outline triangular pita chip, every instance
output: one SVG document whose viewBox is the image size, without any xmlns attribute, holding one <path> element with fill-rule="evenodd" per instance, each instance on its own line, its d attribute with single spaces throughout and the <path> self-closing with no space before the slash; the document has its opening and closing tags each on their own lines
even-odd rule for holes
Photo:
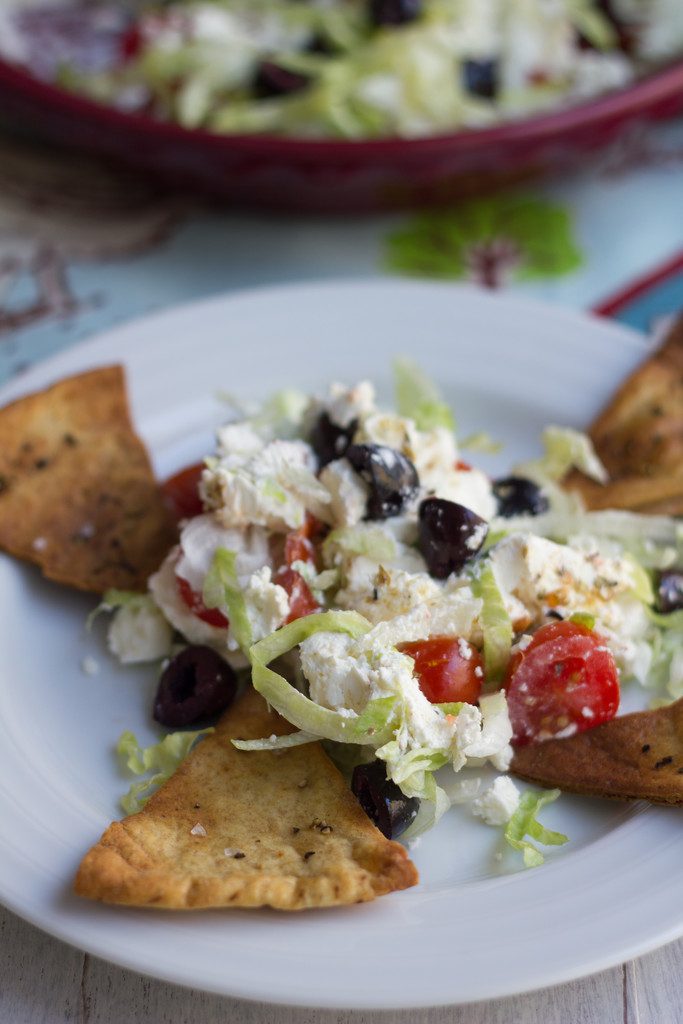
<svg viewBox="0 0 683 1024">
<path fill-rule="evenodd" d="M 110 588 L 145 590 L 147 576 L 156 569 L 174 542 L 175 532 L 144 446 L 131 424 L 122 367 L 110 366 L 67 378 L 47 389 L 18 400 L 0 410 L 0 549 L 40 566 L 46 577 L 79 589 L 101 593 Z"/>
<path fill-rule="evenodd" d="M 646 513 L 683 514 L 683 316 L 677 320 L 662 346 L 628 377 L 589 430 L 594 445 L 610 476 L 610 482 L 604 487 L 578 473 L 571 474 L 566 483 L 572 489 L 579 490 L 589 508 L 619 508 Z"/>
<path fill-rule="evenodd" d="M 625 715 L 571 737 L 551 740 L 518 748 L 513 757 L 511 772 L 521 778 L 540 785 L 586 795 L 630 800 L 641 799 L 664 804 L 683 804 L 683 699 L 663 708 Z"/>
<path fill-rule="evenodd" d="M 182 909 L 217 907 L 269 907 L 291 910 L 355 903 L 416 884 L 419 876 L 401 844 L 387 840 L 372 824 L 318 743 L 272 752 L 238 752 L 229 738 L 254 738 L 293 731 L 291 726 L 269 709 L 259 694 L 251 690 L 222 717 L 215 733 L 199 743 L 168 782 L 152 797 L 141 812 L 111 825 L 82 861 L 74 886 L 77 894 L 109 903 Z"/>
</svg>

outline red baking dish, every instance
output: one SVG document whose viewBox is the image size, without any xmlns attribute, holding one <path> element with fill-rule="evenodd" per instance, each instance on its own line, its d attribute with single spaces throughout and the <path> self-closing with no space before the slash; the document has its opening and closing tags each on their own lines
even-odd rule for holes
<svg viewBox="0 0 683 1024">
<path fill-rule="evenodd" d="M 304 140 L 266 136 L 219 135 L 120 112 L 38 80 L 25 71 L 0 60 L 0 124 L 23 135 L 99 157 L 145 173 L 163 184 L 217 197 L 238 207 L 326 213 L 366 212 L 440 204 L 520 181 L 578 168 L 593 155 L 618 142 L 624 133 L 643 123 L 683 113 L 683 62 L 676 63 L 623 89 L 557 112 L 479 130 L 468 130 L 429 138 L 370 141 Z"/>
</svg>

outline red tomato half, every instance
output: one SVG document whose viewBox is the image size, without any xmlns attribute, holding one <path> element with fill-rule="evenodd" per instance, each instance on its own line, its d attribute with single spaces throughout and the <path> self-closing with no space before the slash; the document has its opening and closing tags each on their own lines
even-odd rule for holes
<svg viewBox="0 0 683 1024">
<path fill-rule="evenodd" d="M 415 664 L 414 670 L 422 691 L 431 703 L 465 702 L 476 704 L 480 695 L 484 676 L 481 657 L 478 651 L 463 639 L 441 636 L 435 636 L 426 640 L 399 644 L 396 649 L 412 657 Z"/>
<path fill-rule="evenodd" d="M 291 532 L 286 536 L 285 543 L 285 550 L 284 555 L 287 566 L 291 566 L 296 561 L 301 561 L 315 564 L 315 549 L 310 539 L 299 530 Z"/>
<path fill-rule="evenodd" d="M 188 581 L 176 575 L 178 592 L 186 605 L 197 617 L 206 623 L 217 628 L 226 629 L 229 625 L 229 621 L 218 608 L 210 609 L 206 607 L 200 594 L 193 590 Z"/>
<path fill-rule="evenodd" d="M 203 506 L 198 491 L 198 485 L 204 466 L 202 462 L 182 470 L 171 477 L 163 483 L 162 488 L 172 513 L 177 520 L 191 518 L 203 513 Z"/>
<path fill-rule="evenodd" d="M 618 672 L 614 658 L 601 636 L 585 626 L 569 621 L 549 623 L 537 631 L 528 647 L 514 656 L 509 666 L 505 685 L 513 731 L 513 745 L 523 745 L 586 730 L 610 720 L 616 715 L 620 696 Z"/>
<path fill-rule="evenodd" d="M 313 541 L 321 531 L 322 525 L 311 513 L 307 512 L 304 524 L 298 529 L 287 534 L 285 541 L 285 548 L 284 555 L 286 564 L 290 566 L 297 560 L 316 564 L 316 551 Z"/>
<path fill-rule="evenodd" d="M 288 567 L 282 567 L 275 576 L 275 582 L 284 588 L 289 598 L 290 610 L 286 623 L 290 622 L 318 611 L 320 607 L 317 603 L 303 577 L 296 571 Z"/>
</svg>

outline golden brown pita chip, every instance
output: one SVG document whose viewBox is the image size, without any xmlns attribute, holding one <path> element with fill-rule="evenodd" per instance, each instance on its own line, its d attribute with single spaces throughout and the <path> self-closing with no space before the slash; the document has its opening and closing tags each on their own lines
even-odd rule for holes
<svg viewBox="0 0 683 1024">
<path fill-rule="evenodd" d="M 597 452 L 607 469 L 611 482 L 604 487 L 574 472 L 567 480 L 567 486 L 579 490 L 589 508 L 619 508 L 648 513 L 683 514 L 683 316 L 675 324 L 662 346 L 629 376 L 591 427 L 589 432 Z"/>
<path fill-rule="evenodd" d="M 641 799 L 664 804 L 683 804 L 683 699 L 664 708 L 621 716 L 605 724 L 571 737 L 546 741 L 517 749 L 513 757 L 511 772 L 521 778 L 540 785 L 586 795 L 630 800 Z"/>
<path fill-rule="evenodd" d="M 380 895 L 414 885 L 419 878 L 402 845 L 388 840 L 371 823 L 318 743 L 291 748 L 283 752 L 243 752 L 233 747 L 229 738 L 254 738 L 293 731 L 290 725 L 269 709 L 257 692 L 250 690 L 221 720 L 215 733 L 201 742 L 139 814 L 112 824 L 83 860 L 74 885 L 77 894 L 110 903 L 180 909 L 237 906 L 296 910 L 368 901 Z"/>
<path fill-rule="evenodd" d="M 144 590 L 148 575 L 156 569 L 174 541 L 175 531 L 154 476 L 147 452 L 131 423 L 122 367 L 113 365 L 65 379 L 43 391 L 24 397 L 0 410 L 0 548 L 13 555 L 39 565 L 47 578 L 87 591 L 102 593 L 109 588 Z"/>
</svg>

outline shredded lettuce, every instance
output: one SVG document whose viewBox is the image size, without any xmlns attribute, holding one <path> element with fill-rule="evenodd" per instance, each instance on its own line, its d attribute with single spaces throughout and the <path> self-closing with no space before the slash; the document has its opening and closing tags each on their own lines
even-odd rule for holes
<svg viewBox="0 0 683 1024">
<path fill-rule="evenodd" d="M 683 633 L 683 609 L 665 614 L 660 613 L 648 608 L 648 616 L 653 623 L 661 629 L 666 630 L 673 630 Z"/>
<path fill-rule="evenodd" d="M 481 570 L 479 577 L 473 580 L 474 594 L 482 599 L 481 625 L 484 639 L 483 652 L 487 683 L 497 683 L 502 679 L 509 660 L 513 637 L 513 627 L 494 574 L 493 566 L 487 562 Z"/>
<path fill-rule="evenodd" d="M 282 716 L 305 733 L 339 742 L 380 745 L 391 738 L 391 720 L 394 714 L 394 698 L 383 698 L 369 702 L 361 715 L 350 713 L 345 714 L 320 706 L 293 687 L 285 678 L 268 667 L 272 661 L 288 652 L 307 638 L 319 632 L 341 632 L 358 638 L 370 630 L 370 624 L 359 613 L 339 611 L 306 616 L 288 624 L 252 646 L 249 655 L 252 666 L 252 679 L 254 687 Z"/>
<path fill-rule="evenodd" d="M 361 524 L 355 527 L 344 527 L 331 531 L 323 543 L 323 557 L 326 563 L 333 561 L 333 553 L 335 546 L 348 553 L 365 556 L 379 562 L 393 560 L 398 555 L 395 540 L 379 527 Z"/>
<path fill-rule="evenodd" d="M 451 410 L 443 400 L 437 388 L 416 364 L 403 356 L 394 360 L 394 380 L 397 412 L 402 416 L 412 419 L 420 431 L 428 431 L 440 426 L 451 431 L 455 432 L 455 422 Z"/>
<path fill-rule="evenodd" d="M 591 439 L 585 433 L 569 428 L 550 426 L 543 431 L 542 438 L 545 451 L 543 457 L 516 467 L 516 472 L 532 479 L 541 484 L 550 481 L 559 481 L 573 468 L 579 469 L 588 476 L 600 483 L 606 483 L 608 479 L 607 471 L 595 452 Z"/>
<path fill-rule="evenodd" d="M 202 730 L 191 732 L 180 731 L 168 734 L 158 743 L 144 748 L 140 746 L 134 734 L 129 731 L 124 732 L 117 743 L 116 751 L 122 763 L 132 774 L 139 775 L 154 772 L 152 776 L 132 784 L 128 791 L 120 800 L 124 812 L 128 815 L 138 812 L 156 789 L 170 777 L 194 746 L 197 741 L 215 731 L 212 727 Z"/>
<path fill-rule="evenodd" d="M 475 453 L 488 454 L 497 454 L 503 449 L 503 443 L 494 439 L 488 432 L 480 431 L 467 436 L 459 442 L 459 447 Z"/>
<path fill-rule="evenodd" d="M 534 844 L 524 837 L 528 836 L 540 844 L 558 846 L 568 842 L 568 837 L 561 833 L 549 830 L 538 822 L 537 815 L 545 805 L 557 799 L 560 795 L 559 788 L 548 791 L 539 791 L 529 790 L 522 795 L 518 808 L 512 816 L 505 829 L 505 838 L 509 845 L 523 853 L 525 867 L 533 867 L 541 865 L 544 861 L 543 855 Z"/>
<path fill-rule="evenodd" d="M 421 800 L 417 816 L 406 831 L 401 836 L 402 842 L 409 842 L 428 831 L 436 825 L 445 812 L 449 809 L 453 802 L 443 788 L 436 784 L 434 777 L 430 775 L 426 778 L 425 792 Z"/>
<path fill-rule="evenodd" d="M 251 645 L 252 637 L 251 625 L 248 618 L 245 600 L 237 579 L 236 566 L 236 553 L 222 547 L 217 549 L 204 582 L 202 598 L 206 608 L 215 608 L 226 609 L 231 631 L 242 651 L 246 653 Z"/>
<path fill-rule="evenodd" d="M 303 731 L 298 731 L 290 734 L 250 740 L 232 739 L 232 744 L 238 749 L 246 751 L 269 751 L 286 749 L 318 741 L 319 737 Z"/>
<path fill-rule="evenodd" d="M 108 613 L 122 607 L 143 607 L 153 600 L 148 594 L 143 594 L 111 588 L 105 592 L 100 603 L 89 614 L 86 621 L 86 627 L 89 631 L 97 617 L 103 613 Z"/>
</svg>

